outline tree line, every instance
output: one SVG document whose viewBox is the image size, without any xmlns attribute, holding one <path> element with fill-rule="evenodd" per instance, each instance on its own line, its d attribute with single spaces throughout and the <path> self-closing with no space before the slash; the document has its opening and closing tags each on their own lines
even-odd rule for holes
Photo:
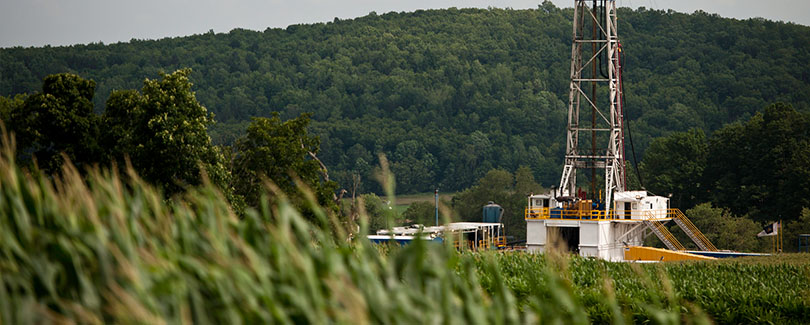
<svg viewBox="0 0 810 325">
<path fill-rule="evenodd" d="M 653 140 L 640 165 L 642 178 L 647 189 L 654 193 L 671 197 L 673 206 L 683 210 L 695 208 L 687 214 L 705 231 L 728 248 L 760 250 L 770 249 L 770 241 L 759 243 L 767 247 L 758 247 L 754 236 L 761 230 L 763 225 L 782 221 L 786 249 L 795 250 L 797 234 L 810 232 L 810 113 L 799 112 L 790 105 L 778 103 L 767 107 L 747 120 L 726 125 L 708 136 L 700 129 L 678 132 Z"/>
<path fill-rule="evenodd" d="M 269 118 L 254 118 L 243 136 L 237 139 L 234 146 L 214 146 L 208 133 L 208 127 L 215 123 L 212 114 L 197 100 L 189 78 L 192 70 L 184 69 L 167 74 L 162 72 L 159 79 L 146 79 L 141 90 L 116 90 L 110 94 L 102 114 L 95 114 L 93 104 L 96 83 L 73 74 L 65 73 L 47 76 L 43 81 L 41 90 L 30 95 L 0 98 L 0 117 L 8 131 L 16 137 L 16 160 L 32 172 L 58 176 L 68 162 L 84 173 L 99 168 L 125 168 L 163 192 L 168 199 L 208 182 L 220 189 L 238 214 L 244 213 L 246 207 L 258 208 L 261 196 L 285 197 L 304 213 L 310 212 L 305 195 L 313 195 L 322 206 L 332 213 L 337 213 L 336 183 L 330 180 L 318 157 L 319 139 L 306 131 L 310 121 L 308 113 L 283 122 L 276 114 Z M 267 187 L 277 189 L 268 193 Z"/>
</svg>

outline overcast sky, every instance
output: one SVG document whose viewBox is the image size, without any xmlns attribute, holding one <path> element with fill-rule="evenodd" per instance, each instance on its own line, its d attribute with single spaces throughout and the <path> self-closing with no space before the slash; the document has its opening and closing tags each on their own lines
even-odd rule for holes
<svg viewBox="0 0 810 325">
<path fill-rule="evenodd" d="M 510 7 L 515 9 L 535 8 L 542 0 L 357 0 L 330 1 L 325 0 L 185 0 L 0 0 L 0 47 L 86 44 L 92 42 L 114 43 L 134 39 L 154 39 L 203 33 L 212 29 L 216 32 L 227 32 L 234 28 L 243 28 L 260 31 L 270 27 L 285 27 L 292 24 L 330 21 L 336 17 L 343 19 L 363 16 L 374 10 L 379 14 L 392 11 L 412 11 L 418 9 L 458 7 Z M 670 9 L 689 13 L 699 10 L 741 19 L 755 17 L 794 22 L 810 26 L 810 0 L 617 0 L 620 6 L 636 8 L 640 6 L 656 9 Z M 572 7 L 573 0 L 552 0 L 559 7 Z"/>
</svg>

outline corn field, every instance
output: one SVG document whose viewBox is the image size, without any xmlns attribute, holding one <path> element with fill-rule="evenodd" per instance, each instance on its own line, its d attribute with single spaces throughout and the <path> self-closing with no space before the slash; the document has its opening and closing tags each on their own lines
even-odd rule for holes
<svg viewBox="0 0 810 325">
<path fill-rule="evenodd" d="M 22 170 L 15 164 L 11 141 L 4 136 L 0 152 L 0 321 L 4 324 L 79 323 L 216 324 L 271 323 L 291 324 L 312 323 L 388 324 L 645 323 L 670 324 L 724 322 L 807 322 L 810 314 L 808 258 L 802 257 L 791 263 L 708 263 L 653 265 L 618 264 L 553 254 L 539 255 L 520 253 L 457 253 L 451 246 L 419 242 L 402 247 L 376 247 L 362 237 L 349 240 L 340 223 L 315 206 L 317 221 L 308 222 L 285 200 L 272 204 L 263 198 L 261 207 L 238 219 L 216 187 L 209 185 L 189 190 L 184 196 L 167 201 L 161 192 L 140 180 L 130 169 L 122 173 L 94 169 L 82 175 L 68 164 L 59 176 L 50 177 Z"/>
<path fill-rule="evenodd" d="M 590 322 L 601 323 L 613 322 L 618 317 L 623 322 L 677 323 L 677 316 L 672 311 L 681 310 L 680 322 L 707 318 L 718 323 L 810 323 L 810 254 L 792 254 L 762 258 L 749 258 L 696 262 L 650 264 L 614 263 L 601 260 L 576 257 L 560 259 L 551 254 L 543 255 L 517 253 L 494 255 L 501 273 L 499 277 L 511 291 L 524 308 L 544 304 L 548 301 L 557 299 L 549 286 L 557 282 L 562 283 L 567 292 L 586 312 Z M 477 263 L 482 285 L 489 292 L 497 280 L 485 272 L 487 262 L 477 256 L 471 256 Z M 617 302 L 620 313 L 610 304 Z M 546 273 L 559 274 L 558 278 L 550 277 Z"/>
</svg>

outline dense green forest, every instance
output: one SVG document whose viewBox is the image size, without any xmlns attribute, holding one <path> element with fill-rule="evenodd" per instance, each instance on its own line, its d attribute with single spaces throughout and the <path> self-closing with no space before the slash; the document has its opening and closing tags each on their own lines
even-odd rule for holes
<svg viewBox="0 0 810 325">
<path fill-rule="evenodd" d="M 556 183 L 562 161 L 572 10 L 556 8 L 547 1 L 534 10 L 454 9 L 368 15 L 357 19 L 258 31 L 236 29 L 226 34 L 207 34 L 158 40 L 135 40 L 125 43 L 36 48 L 9 48 L 0 50 L 0 96 L 38 91 L 45 76 L 68 71 L 97 82 L 94 109 L 101 113 L 112 90 L 140 88 L 144 79 L 182 68 L 192 68 L 191 78 L 198 101 L 214 114 L 217 123 L 210 127 L 214 144 L 231 144 L 246 131 L 250 116 L 268 116 L 277 111 L 285 121 L 307 111 L 313 113 L 310 131 L 321 138 L 321 157 L 336 182 L 349 185 L 359 175 L 359 192 L 381 191 L 371 174 L 380 151 L 388 156 L 397 179 L 398 193 L 428 192 L 437 187 L 448 192 L 468 188 L 493 167 L 515 172 L 521 164 L 530 167 L 539 183 L 546 186 Z M 804 96 L 810 89 L 810 27 L 758 19 L 735 20 L 701 12 L 689 14 L 640 8 L 619 10 L 619 31 L 624 50 L 627 105 L 639 158 L 653 138 L 695 127 L 709 134 L 726 123 L 743 120 L 776 101 L 789 103 L 800 112 L 810 110 Z"/>
</svg>

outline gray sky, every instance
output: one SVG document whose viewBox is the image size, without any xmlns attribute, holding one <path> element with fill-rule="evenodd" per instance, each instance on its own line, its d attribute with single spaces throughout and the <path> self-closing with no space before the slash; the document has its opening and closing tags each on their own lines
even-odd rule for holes
<svg viewBox="0 0 810 325">
<path fill-rule="evenodd" d="M 343 19 L 363 16 L 374 10 L 379 14 L 392 11 L 412 11 L 418 9 L 458 7 L 510 7 L 515 9 L 534 8 L 543 0 L 345 0 L 341 1 L 317 0 L 76 0 L 0 0 L 0 47 L 86 44 L 101 41 L 107 44 L 134 39 L 154 39 L 203 33 L 211 29 L 217 32 L 227 32 L 236 27 L 260 31 L 270 27 L 285 27 L 292 24 L 330 21 L 336 17 Z M 617 0 L 620 6 L 636 8 L 640 6 L 656 9 L 673 9 L 677 11 L 690 13 L 700 9 L 726 17 L 742 18 L 759 17 L 810 25 L 810 1 L 802 0 Z M 552 0 L 559 7 L 572 7 L 573 0 Z"/>
</svg>

